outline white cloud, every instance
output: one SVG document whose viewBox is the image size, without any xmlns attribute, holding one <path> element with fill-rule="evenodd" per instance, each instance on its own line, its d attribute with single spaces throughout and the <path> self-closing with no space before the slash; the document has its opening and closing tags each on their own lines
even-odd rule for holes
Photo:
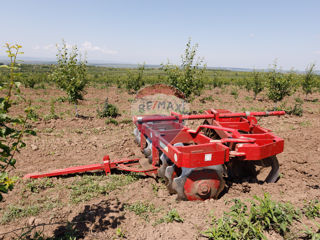
<svg viewBox="0 0 320 240">
<path fill-rule="evenodd" d="M 37 45 L 32 48 L 35 50 L 41 50 L 52 51 L 56 49 L 56 46 L 53 44 L 47 44 L 49 45 L 45 45 L 43 46 Z"/>
<path fill-rule="evenodd" d="M 87 41 L 85 41 L 85 42 L 81 44 L 80 50 L 89 52 L 91 51 L 100 52 L 104 54 L 112 55 L 117 54 L 117 51 L 111 50 L 104 47 L 101 47 L 93 45 L 91 42 Z"/>
<path fill-rule="evenodd" d="M 90 41 L 86 41 L 81 44 L 80 45 L 80 50 L 86 52 L 98 52 L 109 55 L 113 55 L 117 54 L 117 51 L 108 49 L 107 48 L 93 45 Z M 48 51 L 52 52 L 56 51 L 56 45 L 54 44 L 50 44 L 46 45 L 42 45 L 44 46 L 37 45 L 32 48 L 35 50 L 44 51 Z M 68 49 L 72 48 L 73 45 L 68 43 L 66 45 Z M 57 45 L 60 46 L 60 44 Z"/>
<path fill-rule="evenodd" d="M 254 38 L 255 36 L 255 34 L 254 33 L 250 33 L 249 36 L 250 38 Z"/>
<path fill-rule="evenodd" d="M 320 55 L 320 49 L 319 51 L 315 51 L 314 54 L 319 55 Z"/>
</svg>

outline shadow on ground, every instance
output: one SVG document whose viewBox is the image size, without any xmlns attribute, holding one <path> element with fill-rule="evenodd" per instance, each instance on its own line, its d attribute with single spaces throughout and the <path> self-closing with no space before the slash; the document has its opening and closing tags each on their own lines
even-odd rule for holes
<svg viewBox="0 0 320 240">
<path fill-rule="evenodd" d="M 89 233 L 95 233 L 102 232 L 106 230 L 111 228 L 116 229 L 125 218 L 124 207 L 122 203 L 117 199 L 111 199 L 107 200 L 104 200 L 96 204 L 90 205 L 85 205 L 83 211 L 76 215 L 71 221 L 64 225 L 59 227 L 55 230 L 53 234 L 55 238 L 64 238 L 68 236 L 71 236 L 79 238 L 83 238 Z"/>
</svg>

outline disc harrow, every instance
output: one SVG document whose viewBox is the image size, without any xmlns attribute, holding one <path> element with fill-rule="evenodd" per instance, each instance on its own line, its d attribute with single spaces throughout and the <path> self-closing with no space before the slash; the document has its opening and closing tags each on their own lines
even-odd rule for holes
<svg viewBox="0 0 320 240">
<path fill-rule="evenodd" d="M 258 124 L 256 117 L 275 116 L 284 115 L 285 111 L 235 113 L 222 109 L 209 109 L 202 114 L 196 115 L 184 115 L 173 112 L 169 116 L 159 115 L 149 115 L 133 116 L 133 122 L 136 127 L 133 132 L 136 142 L 140 147 L 146 159 L 132 159 L 110 160 L 109 156 L 105 156 L 103 164 L 94 164 L 68 168 L 40 174 L 28 174 L 24 178 L 34 178 L 56 176 L 72 173 L 99 170 L 103 170 L 108 174 L 114 169 L 135 172 L 141 172 L 149 176 L 163 178 L 170 194 L 177 194 L 177 198 L 181 200 L 203 200 L 211 198 L 218 198 L 225 187 L 225 179 L 236 181 L 246 181 L 273 183 L 279 179 L 279 165 L 276 155 L 282 152 L 284 148 L 284 140 Z M 201 120 L 205 121 L 194 131 L 183 124 L 189 120 Z M 270 170 L 262 180 L 259 176 L 267 166 Z"/>
<path fill-rule="evenodd" d="M 171 116 L 153 115 L 133 117 L 133 121 L 136 126 L 134 133 L 136 140 L 142 151 L 149 160 L 151 166 L 157 168 L 157 176 L 164 179 L 169 193 L 176 194 L 178 199 L 185 200 L 204 200 L 210 198 L 218 198 L 225 186 L 225 178 L 235 181 L 247 181 L 273 183 L 279 179 L 279 165 L 276 155 L 282 152 L 284 147 L 284 141 L 269 130 L 259 126 L 256 117 L 276 116 L 285 115 L 285 111 L 235 113 L 222 109 L 211 109 L 200 115 L 181 115 L 172 111 Z M 185 121 L 202 119 L 205 121 L 195 131 L 190 129 L 183 124 Z M 270 171 L 262 181 L 259 177 L 258 167 L 265 168 L 269 167 Z"/>
</svg>

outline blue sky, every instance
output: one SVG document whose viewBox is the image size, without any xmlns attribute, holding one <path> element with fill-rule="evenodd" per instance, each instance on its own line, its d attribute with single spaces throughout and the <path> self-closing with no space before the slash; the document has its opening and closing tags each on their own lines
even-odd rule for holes
<svg viewBox="0 0 320 240">
<path fill-rule="evenodd" d="M 140 63 L 155 64 L 166 63 L 168 59 L 173 63 L 178 64 L 189 36 L 193 43 L 199 43 L 199 56 L 203 57 L 208 66 L 217 67 L 228 67 L 267 68 L 277 59 L 278 64 L 284 69 L 304 70 L 308 64 L 313 63 L 320 65 L 320 1 L 313 0 L 297 1 L 293 0 L 263 1 L 252 0 L 214 1 L 159 1 L 121 0 L 115 1 L 47 0 L 1 1 L 0 18 L 1 25 L 0 36 L 0 45 L 6 42 L 22 44 L 26 57 L 46 58 L 54 59 L 56 51 L 55 44 L 61 42 L 62 37 L 70 44 L 76 44 L 83 51 L 87 51 L 88 62 L 100 61 L 116 63 Z M 4 48 L 1 49 L 0 55 L 4 55 Z"/>
</svg>

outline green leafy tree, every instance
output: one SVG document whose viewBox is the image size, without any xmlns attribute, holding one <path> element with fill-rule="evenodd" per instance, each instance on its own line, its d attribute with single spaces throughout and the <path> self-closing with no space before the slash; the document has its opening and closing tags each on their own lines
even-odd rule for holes
<svg viewBox="0 0 320 240">
<path fill-rule="evenodd" d="M 251 91 L 253 87 L 253 83 L 252 79 L 248 78 L 245 78 L 245 82 L 244 85 L 245 89 L 249 92 Z"/>
<path fill-rule="evenodd" d="M 257 72 L 258 71 L 253 71 L 253 78 L 252 85 L 252 89 L 254 93 L 254 99 L 256 99 L 257 95 L 261 92 L 263 91 L 264 87 L 263 78 L 262 80 L 261 73 Z"/>
<path fill-rule="evenodd" d="M 276 103 L 277 102 L 281 101 L 284 97 L 292 95 L 295 89 L 294 86 L 293 82 L 294 78 L 294 74 L 295 73 L 291 72 L 288 74 L 284 74 L 280 72 L 277 68 L 277 64 L 275 63 L 273 68 L 269 73 L 267 79 L 268 77 L 268 95 L 269 99 Z"/>
<path fill-rule="evenodd" d="M 0 97 L 0 168 L 0 202 L 3 198 L 2 194 L 7 192 L 13 188 L 15 180 L 9 177 L 7 169 L 15 166 L 16 160 L 15 155 L 21 151 L 19 150 L 27 145 L 23 141 L 24 134 L 35 134 L 34 131 L 26 129 L 27 119 L 28 121 L 28 114 L 31 108 L 31 103 L 25 110 L 25 116 L 13 116 L 10 110 L 12 103 L 12 97 L 14 96 L 19 97 L 22 101 L 26 103 L 26 99 L 22 97 L 19 89 L 20 83 L 16 81 L 16 77 L 15 70 L 17 70 L 17 56 L 24 53 L 20 51 L 22 47 L 19 44 L 11 45 L 7 43 L 5 46 L 7 49 L 7 54 L 10 60 L 10 64 L 1 66 L 9 69 L 10 75 L 10 80 L 7 85 L 0 86 L 0 91 L 5 92 L 4 97 Z"/>
<path fill-rule="evenodd" d="M 200 95 L 201 91 L 204 87 L 204 82 L 206 67 L 203 63 L 203 59 L 196 59 L 196 55 L 198 46 L 196 43 L 193 47 L 191 44 L 191 39 L 189 39 L 186 45 L 185 51 L 181 58 L 182 62 L 180 67 L 175 65 L 167 64 L 162 66 L 162 69 L 167 73 L 169 84 L 175 87 L 184 93 L 187 98 L 189 98 L 193 95 Z"/>
<path fill-rule="evenodd" d="M 145 85 L 145 82 L 143 77 L 145 68 L 145 65 L 143 64 L 138 67 L 138 72 L 137 74 L 132 71 L 129 71 L 128 74 L 128 78 L 125 83 L 126 89 L 130 92 L 136 92 L 142 87 Z"/>
<path fill-rule="evenodd" d="M 57 52 L 57 64 L 53 66 L 53 71 L 51 76 L 58 86 L 67 93 L 68 98 L 69 102 L 75 104 L 76 117 L 78 117 L 77 105 L 79 100 L 83 100 L 84 91 L 85 87 L 88 82 L 87 77 L 87 63 L 85 59 L 82 59 L 77 46 L 73 46 L 71 50 L 69 50 L 65 41 L 63 39 L 61 48 L 57 45 L 58 54 Z"/>
<path fill-rule="evenodd" d="M 313 91 L 313 89 L 316 85 L 316 80 L 315 76 L 314 71 L 315 64 L 311 64 L 306 70 L 306 74 L 304 76 L 302 84 L 302 88 L 307 98 L 307 95 L 312 93 Z"/>
</svg>

